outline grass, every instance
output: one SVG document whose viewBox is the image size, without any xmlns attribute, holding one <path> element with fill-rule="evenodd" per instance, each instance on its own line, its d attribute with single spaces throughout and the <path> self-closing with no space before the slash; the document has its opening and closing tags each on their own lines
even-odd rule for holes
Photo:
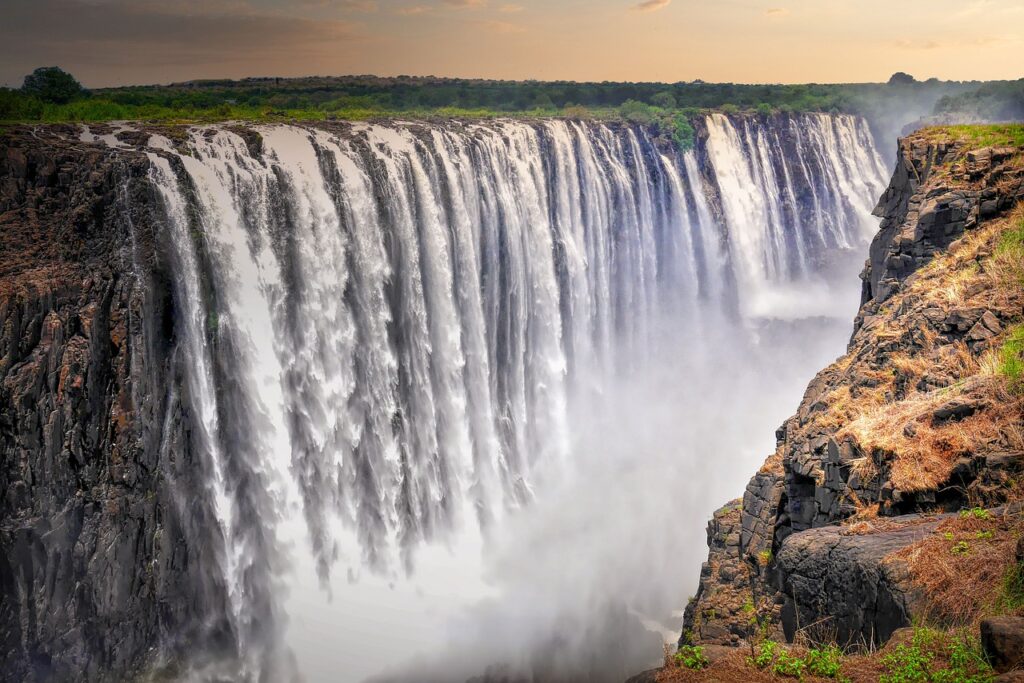
<svg viewBox="0 0 1024 683">
<path fill-rule="evenodd" d="M 970 124 L 966 125 L 952 125 L 929 127 L 919 131 L 919 135 L 931 142 L 964 142 L 968 146 L 976 148 L 992 146 L 1024 146 L 1024 124 Z"/>
<path fill-rule="evenodd" d="M 1009 334 L 998 352 L 998 372 L 1007 381 L 1010 391 L 1015 394 L 1024 393 L 1024 324 L 1018 324 L 1010 330 Z"/>
</svg>

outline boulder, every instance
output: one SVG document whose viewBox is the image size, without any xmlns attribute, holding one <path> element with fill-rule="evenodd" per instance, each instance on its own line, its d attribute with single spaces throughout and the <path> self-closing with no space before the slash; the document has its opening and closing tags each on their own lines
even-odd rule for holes
<svg viewBox="0 0 1024 683">
<path fill-rule="evenodd" d="M 907 515 L 891 519 L 888 530 L 857 534 L 838 526 L 822 527 L 795 533 L 783 542 L 777 560 L 777 588 L 783 597 L 782 626 L 786 639 L 791 642 L 797 632 L 812 625 L 834 636 L 839 644 L 884 643 L 900 628 L 910 625 L 915 612 L 915 599 L 901 563 L 888 560 L 891 554 L 931 534 L 942 518 Z"/>
<path fill-rule="evenodd" d="M 987 658 L 997 672 L 1007 672 L 1024 666 L 1024 618 L 1018 617 L 994 617 L 981 622 L 980 628 L 981 644 Z"/>
</svg>

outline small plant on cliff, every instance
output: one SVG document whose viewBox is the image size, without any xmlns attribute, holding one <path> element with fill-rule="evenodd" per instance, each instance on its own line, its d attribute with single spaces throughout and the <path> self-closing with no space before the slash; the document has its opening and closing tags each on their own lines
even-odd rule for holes
<svg viewBox="0 0 1024 683">
<path fill-rule="evenodd" d="M 816 676 L 828 678 L 835 678 L 839 676 L 841 668 L 842 650 L 833 644 L 810 649 L 805 658 L 808 673 Z"/>
<path fill-rule="evenodd" d="M 773 664 L 777 656 L 780 648 L 777 642 L 770 640 L 765 640 L 756 650 L 753 656 L 748 659 L 748 663 L 760 669 L 764 669 Z"/>
<path fill-rule="evenodd" d="M 986 521 L 991 519 L 991 514 L 986 509 L 979 507 L 975 507 L 969 509 L 961 510 L 959 514 L 962 519 L 976 519 Z"/>
<path fill-rule="evenodd" d="M 969 544 L 965 541 L 961 540 L 954 544 L 951 548 L 951 553 L 955 555 L 965 555 L 970 551 Z"/>
<path fill-rule="evenodd" d="M 709 661 L 704 653 L 704 649 L 702 646 L 682 645 L 674 656 L 674 660 L 680 665 L 689 669 L 696 670 L 700 670 L 705 668 L 709 665 Z"/>
<path fill-rule="evenodd" d="M 773 555 L 771 550 L 766 549 L 758 553 L 758 561 L 761 566 L 766 566 L 770 565 L 773 560 Z"/>
<path fill-rule="evenodd" d="M 777 675 L 787 677 L 802 678 L 806 668 L 806 662 L 802 659 L 793 655 L 784 649 L 779 651 L 778 655 L 773 666 L 773 672 Z"/>
</svg>

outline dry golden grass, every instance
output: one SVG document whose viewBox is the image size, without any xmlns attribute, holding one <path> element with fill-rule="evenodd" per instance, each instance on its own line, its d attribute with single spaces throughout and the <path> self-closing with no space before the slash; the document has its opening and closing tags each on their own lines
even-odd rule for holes
<svg viewBox="0 0 1024 683">
<path fill-rule="evenodd" d="M 957 459 L 961 456 L 989 452 L 996 443 L 998 448 L 1024 449 L 1024 443 L 1020 439 L 1020 424 L 1024 417 L 1024 400 L 1009 394 L 998 377 L 978 377 L 952 389 L 915 393 L 903 400 L 870 409 L 843 427 L 837 434 L 837 439 L 852 438 L 866 456 L 853 462 L 853 469 L 863 478 L 872 479 L 880 465 L 887 467 L 889 478 L 897 489 L 907 492 L 934 490 L 947 481 Z M 955 397 L 968 397 L 982 406 L 977 412 L 959 421 L 940 422 L 933 417 L 935 410 Z"/>
<path fill-rule="evenodd" d="M 926 617 L 939 623 L 955 626 L 974 626 L 985 617 L 1007 612 L 1020 613 L 1021 609 L 1004 601 L 1004 580 L 1015 561 L 1015 550 L 1018 538 L 1024 533 L 1024 520 L 1019 513 L 1013 516 L 977 516 L 969 513 L 964 516 L 953 517 L 942 523 L 929 537 L 893 554 L 890 559 L 906 563 L 912 583 L 923 594 L 931 611 Z"/>
</svg>

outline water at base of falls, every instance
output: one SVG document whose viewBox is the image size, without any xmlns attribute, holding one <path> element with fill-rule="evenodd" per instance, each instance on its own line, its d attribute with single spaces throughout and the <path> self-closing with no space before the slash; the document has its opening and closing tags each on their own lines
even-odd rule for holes
<svg viewBox="0 0 1024 683">
<path fill-rule="evenodd" d="M 679 581 L 703 554 L 703 539 L 685 531 L 743 485 L 743 478 L 771 448 L 770 434 L 815 368 L 841 350 L 845 327 L 828 320 L 769 324 L 824 315 L 848 321 L 857 304 L 856 259 L 839 258 L 864 245 L 874 227 L 868 213 L 885 177 L 863 122 L 847 116 L 809 115 L 764 119 L 711 115 L 697 149 L 680 155 L 638 129 L 566 121 L 255 127 L 249 136 L 221 127 L 198 129 L 177 149 L 165 139 L 150 140 L 151 176 L 164 206 L 176 270 L 176 341 L 192 423 L 190 441 L 210 484 L 196 504 L 212 512 L 218 549 L 203 561 L 225 597 L 223 618 L 211 620 L 231 637 L 232 677 L 255 680 L 359 681 L 375 673 L 398 680 L 464 680 L 484 671 L 537 674 L 539 680 L 618 680 L 660 656 L 658 628 L 677 628 L 665 606 L 683 604 Z"/>
</svg>

